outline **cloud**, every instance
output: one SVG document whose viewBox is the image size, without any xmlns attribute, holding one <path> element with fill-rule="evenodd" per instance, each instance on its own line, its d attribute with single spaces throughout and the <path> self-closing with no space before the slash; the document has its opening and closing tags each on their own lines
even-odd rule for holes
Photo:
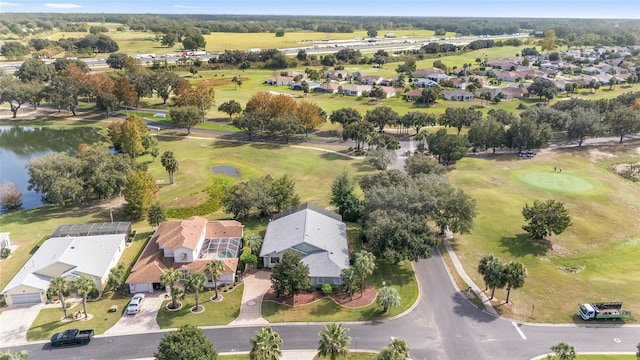
<svg viewBox="0 0 640 360">
<path fill-rule="evenodd" d="M 68 9 L 81 8 L 82 6 L 77 4 L 65 3 L 46 3 L 42 5 L 44 6 L 44 7 L 56 9 Z"/>
<path fill-rule="evenodd" d="M 6 6 L 7 7 L 17 7 L 22 6 L 21 4 L 8 2 L 1 2 L 0 0 L 0 7 Z"/>
<path fill-rule="evenodd" d="M 177 8 L 190 9 L 196 9 L 200 7 L 195 6 L 176 5 L 175 5 L 173 7 Z"/>
</svg>

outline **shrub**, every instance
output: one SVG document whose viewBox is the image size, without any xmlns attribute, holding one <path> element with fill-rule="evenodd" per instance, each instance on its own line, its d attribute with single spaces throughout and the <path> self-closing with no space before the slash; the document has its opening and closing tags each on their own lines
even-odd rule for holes
<svg viewBox="0 0 640 360">
<path fill-rule="evenodd" d="M 322 294 L 324 295 L 328 295 L 332 293 L 333 289 L 332 285 L 327 283 L 323 284 L 322 283 L 321 290 Z"/>
<path fill-rule="evenodd" d="M 5 259 L 9 257 L 11 253 L 11 249 L 7 247 L 0 249 L 0 257 L 1 259 Z"/>
<path fill-rule="evenodd" d="M 94 287 L 89 293 L 88 296 L 91 299 L 97 299 L 100 295 L 100 293 L 98 289 Z"/>
</svg>

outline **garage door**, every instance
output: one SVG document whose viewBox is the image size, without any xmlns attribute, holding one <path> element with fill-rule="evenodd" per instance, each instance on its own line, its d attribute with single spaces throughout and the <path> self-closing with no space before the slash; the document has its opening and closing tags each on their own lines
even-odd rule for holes
<svg viewBox="0 0 640 360">
<path fill-rule="evenodd" d="M 41 298 L 39 293 L 24 293 L 22 294 L 15 294 L 11 295 L 11 298 L 12 304 L 22 304 L 35 303 L 39 303 L 41 302 Z"/>
<path fill-rule="evenodd" d="M 150 292 L 152 291 L 151 284 L 149 283 L 134 283 L 136 284 L 131 284 L 131 292 L 135 293 L 142 292 Z"/>
</svg>

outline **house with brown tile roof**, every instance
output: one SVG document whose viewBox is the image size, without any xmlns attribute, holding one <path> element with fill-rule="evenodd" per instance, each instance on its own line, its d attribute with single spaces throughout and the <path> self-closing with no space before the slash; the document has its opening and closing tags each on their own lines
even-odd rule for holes
<svg viewBox="0 0 640 360">
<path fill-rule="evenodd" d="M 216 259 L 221 260 L 224 265 L 224 270 L 219 279 L 218 284 L 234 283 L 243 234 L 243 225 L 236 221 L 209 221 L 201 217 L 195 216 L 185 220 L 172 220 L 161 223 L 154 233 L 134 266 L 126 282 L 132 293 L 141 292 L 151 292 L 155 289 L 161 289 L 161 279 L 167 268 L 179 269 L 185 276 L 191 271 L 203 272 L 208 263 Z M 207 279 L 206 287 L 213 287 L 213 279 Z"/>
</svg>

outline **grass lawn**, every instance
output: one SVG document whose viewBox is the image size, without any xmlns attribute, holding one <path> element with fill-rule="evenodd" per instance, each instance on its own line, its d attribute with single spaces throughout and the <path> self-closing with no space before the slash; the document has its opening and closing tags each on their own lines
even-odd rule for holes
<svg viewBox="0 0 640 360">
<path fill-rule="evenodd" d="M 383 281 L 397 290 L 401 298 L 401 303 L 399 307 L 391 308 L 386 314 L 382 312 L 382 306 L 375 303 L 367 307 L 356 309 L 349 309 L 336 304 L 333 300 L 324 298 L 314 303 L 302 306 L 291 307 L 268 301 L 262 303 L 262 315 L 268 322 L 307 322 L 311 321 L 322 322 L 351 321 L 365 321 L 379 319 L 397 315 L 407 310 L 417 300 L 418 290 L 414 273 L 410 263 L 406 261 L 399 265 L 395 265 L 379 262 L 375 272 L 367 280 L 367 284 L 373 285 L 379 288 Z M 357 292 L 354 296 L 358 296 Z"/>
<path fill-rule="evenodd" d="M 74 320 L 66 322 L 61 322 L 63 315 L 62 307 L 42 309 L 27 332 L 27 341 L 45 340 L 50 338 L 55 333 L 74 328 L 93 328 L 96 334 L 101 334 L 114 325 L 122 316 L 130 298 L 128 297 L 122 297 L 120 293 L 106 292 L 100 300 L 87 302 L 87 312 L 94 317 L 87 320 Z M 69 314 L 73 314 L 78 311 L 82 311 L 82 304 L 79 302 L 67 310 Z M 118 311 L 114 312 L 107 312 L 112 305 L 118 305 Z"/>
<path fill-rule="evenodd" d="M 301 202 L 312 201 L 322 206 L 329 206 L 330 188 L 334 178 L 345 170 L 356 178 L 375 170 L 363 160 L 355 160 L 342 156 L 320 151 L 289 147 L 275 144 L 249 144 L 219 141 L 207 139 L 187 139 L 179 137 L 168 137 L 158 136 L 161 152 L 173 151 L 180 165 L 179 169 L 175 174 L 175 185 L 162 185 L 159 193 L 160 201 L 167 207 L 191 205 L 203 202 L 205 197 L 204 188 L 210 184 L 213 174 L 211 168 L 218 166 L 233 166 L 240 172 L 242 181 L 257 176 L 271 175 L 274 179 L 286 174 L 295 181 L 297 193 L 301 194 Z M 149 170 L 154 177 L 168 182 L 168 176 L 159 160 L 149 163 Z M 147 155 L 140 161 L 152 161 L 151 157 Z"/>
<path fill-rule="evenodd" d="M 212 291 L 203 292 L 199 294 L 200 304 L 205 307 L 204 312 L 194 314 L 189 311 L 195 304 L 194 294 L 189 293 L 180 301 L 183 305 L 182 309 L 178 311 L 169 311 L 164 308 L 171 300 L 163 302 L 161 309 L 158 314 L 157 319 L 160 328 L 178 328 L 184 325 L 189 324 L 199 326 L 226 325 L 239 315 L 244 285 L 240 284 L 231 291 L 223 292 L 219 290 L 219 295 L 223 296 L 223 300 L 218 302 L 210 301 L 210 298 L 216 294 Z"/>
<path fill-rule="evenodd" d="M 636 216 L 640 202 L 640 187 L 619 177 L 608 169 L 614 164 L 638 158 L 638 143 L 627 146 L 607 146 L 560 149 L 540 154 L 531 159 L 523 160 L 514 155 L 501 155 L 486 157 L 467 157 L 460 161 L 449 175 L 452 182 L 476 199 L 478 214 L 472 234 L 455 237 L 456 251 L 468 272 L 477 284 L 483 285 L 481 277 L 475 270 L 480 258 L 486 254 L 493 253 L 505 262 L 514 261 L 523 262 L 528 271 L 528 277 L 523 288 L 511 291 L 511 304 L 503 306 L 506 290 L 497 290 L 497 311 L 509 317 L 526 321 L 560 323 L 581 322 L 575 314 L 579 302 L 624 301 L 624 307 L 637 315 L 640 311 L 640 289 L 636 285 L 640 274 L 638 237 L 640 226 Z M 530 241 L 521 226 L 525 224 L 520 211 L 527 202 L 554 199 L 564 202 L 574 223 L 561 235 L 551 236 L 550 243 Z M 531 317 L 531 304 L 535 301 L 535 314 Z M 554 172 L 553 167 L 564 168 L 562 173 Z"/>
</svg>

